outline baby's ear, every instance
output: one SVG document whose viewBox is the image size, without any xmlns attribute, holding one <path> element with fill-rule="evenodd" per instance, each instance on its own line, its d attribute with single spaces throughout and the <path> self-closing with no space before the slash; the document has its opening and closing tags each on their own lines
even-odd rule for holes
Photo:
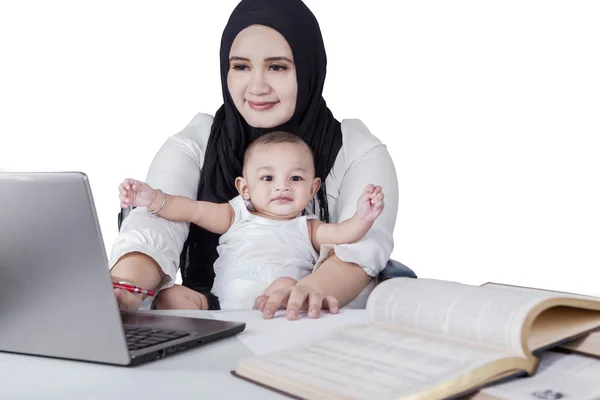
<svg viewBox="0 0 600 400">
<path fill-rule="evenodd" d="M 317 178 L 314 178 L 311 189 L 312 193 L 312 198 L 316 194 L 320 187 L 321 183 L 321 182 L 320 178 L 316 177 Z"/>
<path fill-rule="evenodd" d="M 235 181 L 235 185 L 240 195 L 242 195 L 243 199 L 245 200 L 249 200 L 250 198 L 247 182 L 243 177 L 237 177 Z"/>
</svg>

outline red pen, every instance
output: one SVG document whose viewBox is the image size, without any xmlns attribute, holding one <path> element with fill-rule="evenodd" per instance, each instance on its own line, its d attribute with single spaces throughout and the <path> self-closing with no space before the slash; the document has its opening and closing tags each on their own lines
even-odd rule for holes
<svg viewBox="0 0 600 400">
<path fill-rule="evenodd" d="M 132 293 L 135 293 L 142 294 L 150 296 L 154 296 L 154 292 L 153 290 L 149 290 L 143 289 L 139 287 L 128 282 L 113 282 L 113 287 L 126 290 Z"/>
</svg>

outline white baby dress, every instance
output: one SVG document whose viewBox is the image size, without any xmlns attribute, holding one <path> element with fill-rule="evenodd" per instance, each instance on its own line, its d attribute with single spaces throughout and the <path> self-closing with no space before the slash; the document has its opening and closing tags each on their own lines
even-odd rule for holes
<svg viewBox="0 0 600 400">
<path fill-rule="evenodd" d="M 219 299 L 221 310 L 242 309 L 252 309 L 258 296 L 277 278 L 288 277 L 298 280 L 309 275 L 318 259 L 318 254 L 314 249 L 309 237 L 308 228 L 308 219 L 316 219 L 314 215 L 299 216 L 290 221 L 273 220 L 252 214 L 248 209 L 242 197 L 238 196 L 229 202 L 235 213 L 234 222 L 228 231 L 221 236 L 217 249 L 219 257 L 214 264 L 215 278 L 212 291 Z"/>
</svg>

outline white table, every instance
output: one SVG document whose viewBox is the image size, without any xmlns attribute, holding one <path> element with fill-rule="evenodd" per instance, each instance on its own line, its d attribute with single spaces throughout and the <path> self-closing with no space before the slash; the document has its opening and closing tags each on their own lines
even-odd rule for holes
<svg viewBox="0 0 600 400">
<path fill-rule="evenodd" d="M 156 361 L 134 367 L 122 367 L 21 355 L 0 353 L 0 399 L 99 399 L 103 400 L 112 399 L 225 399 L 236 398 L 270 400 L 287 398 L 276 393 L 234 377 L 230 373 L 241 358 L 276 350 L 299 343 L 348 323 L 366 322 L 365 310 L 344 310 L 338 315 L 323 314 L 321 318 L 316 320 L 305 318 L 295 321 L 286 321 L 279 312 L 274 320 L 262 320 L 258 311 L 230 312 L 186 311 L 147 311 L 154 313 L 243 321 L 247 323 L 246 329 L 236 336 L 215 342 Z"/>
</svg>

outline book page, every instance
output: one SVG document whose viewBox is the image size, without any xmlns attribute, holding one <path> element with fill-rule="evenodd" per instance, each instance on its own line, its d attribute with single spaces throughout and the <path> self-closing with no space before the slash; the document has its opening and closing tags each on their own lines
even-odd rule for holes
<svg viewBox="0 0 600 400">
<path fill-rule="evenodd" d="M 319 388 L 344 398 L 361 399 L 385 399 L 398 398 L 415 394 L 449 381 L 500 358 L 504 358 L 507 354 L 455 343 L 448 343 L 408 333 L 370 325 L 350 325 L 349 327 L 335 331 L 324 337 L 303 345 L 251 359 L 241 362 L 246 367 L 267 375 L 282 377 L 290 384 Z M 527 362 L 520 358 L 514 362 Z"/>
<path fill-rule="evenodd" d="M 256 355 L 260 355 L 288 348 L 315 338 L 321 337 L 328 332 L 336 330 L 343 326 L 353 324 L 368 324 L 368 320 L 364 309 L 343 309 L 337 314 L 330 314 L 323 311 L 318 319 L 307 318 L 305 310 L 301 310 L 297 321 L 290 322 L 285 317 L 286 310 L 277 310 L 273 319 L 263 319 L 261 311 L 233 311 L 221 310 L 212 312 L 215 318 L 221 320 L 246 322 L 246 330 L 236 337 Z"/>
<path fill-rule="evenodd" d="M 600 358 L 600 331 L 596 331 L 591 333 L 580 339 L 569 342 L 565 344 L 561 347 L 577 352 L 588 355 L 594 356 Z"/>
<path fill-rule="evenodd" d="M 595 359 L 573 354 L 564 354 L 553 352 L 547 352 L 542 354 L 541 362 L 535 375 L 524 378 L 520 378 L 501 384 L 492 386 L 481 391 L 472 400 L 494 399 L 501 400 L 545 400 L 566 399 L 588 400 L 600 398 L 600 361 Z"/>
<path fill-rule="evenodd" d="M 370 295 L 367 305 L 369 319 L 374 323 L 392 324 L 477 342 L 523 354 L 521 339 L 521 328 L 528 313 L 535 305 L 547 299 L 563 296 L 553 292 L 537 290 L 514 290 L 495 285 L 474 286 L 439 280 L 398 278 L 388 280 L 378 285 Z"/>
<path fill-rule="evenodd" d="M 488 282 L 478 287 L 493 287 L 505 290 L 510 290 L 514 292 L 516 291 L 537 292 L 544 294 L 547 294 L 552 297 L 565 297 L 590 301 L 598 301 L 599 297 L 573 293 L 556 291 L 536 288 L 532 288 L 520 286 Z"/>
</svg>

